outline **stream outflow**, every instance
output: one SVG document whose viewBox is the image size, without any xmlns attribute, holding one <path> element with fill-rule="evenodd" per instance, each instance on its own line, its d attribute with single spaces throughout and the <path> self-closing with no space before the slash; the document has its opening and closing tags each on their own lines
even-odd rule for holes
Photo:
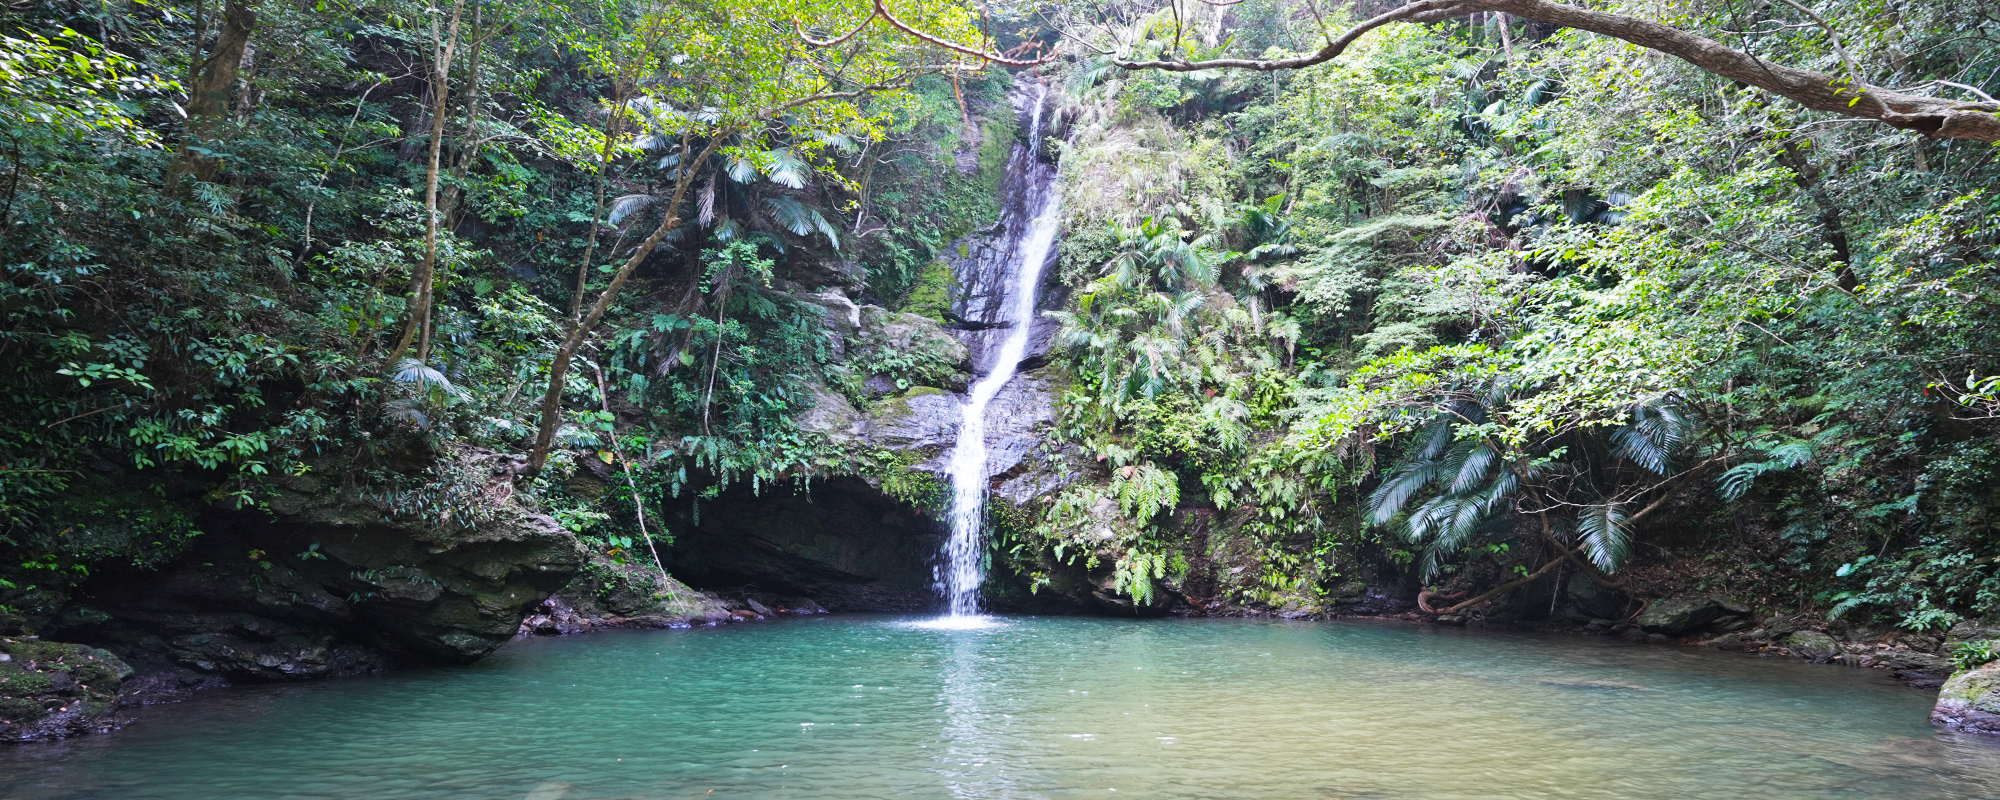
<svg viewBox="0 0 2000 800">
<path fill-rule="evenodd" d="M 1005 334 L 998 349 L 986 357 L 988 372 L 973 384 L 962 407 L 962 424 L 947 463 L 953 487 L 951 528 L 936 575 L 937 588 L 947 601 L 950 619 L 978 616 L 984 542 L 984 504 L 989 480 L 986 408 L 1017 372 L 1030 344 L 1039 287 L 1060 225 L 1060 193 L 1055 170 L 1041 167 L 1039 160 L 1048 88 L 1038 84 L 1015 95 L 1029 129 L 1026 145 L 1017 144 L 1010 157 L 1003 219 L 1007 258 L 1000 259 L 1004 291 L 991 293 L 985 300 L 986 321 L 1000 325 Z"/>
</svg>

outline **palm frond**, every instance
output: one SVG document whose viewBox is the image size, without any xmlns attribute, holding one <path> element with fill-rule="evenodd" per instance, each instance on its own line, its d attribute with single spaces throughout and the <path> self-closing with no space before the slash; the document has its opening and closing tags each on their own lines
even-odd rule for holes
<svg viewBox="0 0 2000 800">
<path fill-rule="evenodd" d="M 1423 460 L 1435 459 L 1443 454 L 1453 440 L 1453 430 L 1449 419 L 1441 417 L 1423 430 L 1424 443 L 1417 457 Z"/>
<path fill-rule="evenodd" d="M 451 383 L 443 373 L 415 358 L 405 357 L 399 361 L 392 377 L 399 382 L 416 384 L 425 389 L 436 387 L 451 388 Z"/>
<path fill-rule="evenodd" d="M 779 196 L 765 199 L 764 204 L 772 213 L 774 219 L 786 229 L 799 236 L 809 236 L 816 232 L 825 235 L 837 250 L 839 246 L 839 230 L 831 225 L 819 210 L 806 205 L 794 198 Z"/>
<path fill-rule="evenodd" d="M 1480 442 L 1469 450 L 1447 491 L 1454 494 L 1468 493 L 1486 481 L 1492 467 L 1498 461 L 1498 453 L 1489 445 Z"/>
<path fill-rule="evenodd" d="M 652 205 L 656 201 L 653 196 L 646 194 L 628 194 L 614 199 L 610 205 L 607 221 L 612 225 L 618 225 L 626 218 Z"/>
<path fill-rule="evenodd" d="M 1631 537 L 1630 522 L 1621 503 L 1587 506 L 1577 519 L 1578 532 L 1586 546 L 1587 554 L 1594 564 L 1607 571 L 1613 571 L 1628 558 Z"/>
<path fill-rule="evenodd" d="M 1371 524 L 1379 526 L 1386 525 L 1398 515 L 1415 495 L 1436 477 L 1438 465 L 1436 459 L 1418 459 L 1403 465 L 1391 473 L 1370 496 L 1367 505 L 1368 518 Z"/>
<path fill-rule="evenodd" d="M 1688 418 L 1672 405 L 1640 405 L 1634 408 L 1631 422 L 1615 430 L 1611 436 L 1614 453 L 1657 475 L 1665 475 L 1670 469 L 1671 458 L 1685 440 L 1690 428 Z"/>
<path fill-rule="evenodd" d="M 1412 543 L 1423 543 L 1431 541 L 1457 514 L 1462 504 L 1457 498 L 1441 495 L 1430 498 L 1413 509 L 1405 517 L 1400 532 L 1405 540 Z"/>
<path fill-rule="evenodd" d="M 783 148 L 766 151 L 770 163 L 764 170 L 766 177 L 774 183 L 794 189 L 804 188 L 811 171 L 810 166 L 792 150 Z"/>
</svg>

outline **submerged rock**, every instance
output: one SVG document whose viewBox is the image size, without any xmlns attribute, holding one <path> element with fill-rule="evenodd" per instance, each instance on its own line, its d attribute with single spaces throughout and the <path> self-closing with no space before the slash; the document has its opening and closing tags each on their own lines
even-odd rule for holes
<svg viewBox="0 0 2000 800">
<path fill-rule="evenodd" d="M 1932 721 L 1962 731 L 2000 735 L 2000 661 L 1994 661 L 1977 668 L 1960 673 L 1947 680 L 1942 687 L 1931 717 Z"/>
<path fill-rule="evenodd" d="M 86 646 L 20 637 L 0 639 L 0 741 L 30 741 L 112 730 L 120 725 L 116 712 L 120 687 L 134 670 L 110 652 Z"/>
</svg>

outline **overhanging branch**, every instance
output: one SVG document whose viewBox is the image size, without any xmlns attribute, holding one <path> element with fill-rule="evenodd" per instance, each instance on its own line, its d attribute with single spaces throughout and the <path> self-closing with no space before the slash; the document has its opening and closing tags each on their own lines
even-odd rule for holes
<svg viewBox="0 0 2000 800">
<path fill-rule="evenodd" d="M 1020 60 L 1007 58 L 1001 55 L 963 46 L 925 33 L 913 26 L 906 23 L 888 11 L 882 0 L 874 0 L 875 13 L 893 26 L 907 34 L 931 44 L 956 52 L 1006 66 L 1021 67 L 1032 67 L 1052 62 L 1058 55 L 1053 53 L 1040 59 L 1030 60 Z"/>
<path fill-rule="evenodd" d="M 1543 0 L 1420 0 L 1360 23 L 1315 53 L 1284 59 L 1133 60 L 1113 59 L 1122 68 L 1188 72 L 1223 69 L 1274 71 L 1308 67 L 1338 58 L 1358 37 L 1387 24 L 1399 22 L 1425 23 L 1481 12 L 1499 12 L 1541 22 L 1599 34 L 1672 55 L 1710 73 L 1768 91 L 1815 110 L 1859 116 L 1934 137 L 2000 143 L 2000 103 L 1953 101 L 1875 86 L 1814 71 L 1779 65 L 1698 35 L 1652 21 Z"/>
</svg>

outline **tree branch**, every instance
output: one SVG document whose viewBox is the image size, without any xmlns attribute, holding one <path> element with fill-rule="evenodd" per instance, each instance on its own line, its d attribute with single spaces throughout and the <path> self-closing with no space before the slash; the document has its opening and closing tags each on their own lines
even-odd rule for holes
<svg viewBox="0 0 2000 800">
<path fill-rule="evenodd" d="M 871 22 L 879 15 L 879 11 L 871 11 L 871 14 L 867 17 L 849 33 L 831 40 L 816 40 L 806 33 L 801 22 L 796 19 L 794 20 L 796 35 L 808 45 L 815 48 L 823 48 L 836 46 L 852 39 L 866 29 Z"/>
<path fill-rule="evenodd" d="M 1599 34 L 1672 55 L 1710 73 L 1768 91 L 1815 110 L 1855 115 L 1934 137 L 2000 143 L 2000 102 L 1959 102 L 1880 87 L 1819 72 L 1775 64 L 1707 38 L 1652 21 L 1543 0 L 1420 0 L 1362 22 L 1315 53 L 1291 58 L 1266 60 L 1229 58 L 1192 61 L 1177 59 L 1142 61 L 1112 59 L 1120 68 L 1188 72 L 1230 68 L 1262 71 L 1305 68 L 1335 59 L 1353 42 L 1371 30 L 1395 22 L 1431 23 L 1478 12 L 1501 12 L 1536 21 Z"/>
<path fill-rule="evenodd" d="M 1057 58 L 1059 54 L 1053 53 L 1040 59 L 1032 60 L 1017 60 L 950 42 L 925 33 L 901 20 L 888 11 L 883 0 L 874 0 L 874 14 L 889 22 L 892 26 L 915 38 L 939 47 L 956 52 L 1006 66 L 1021 67 L 1031 67 L 1049 63 Z"/>
<path fill-rule="evenodd" d="M 1453 614 L 1487 601 L 1498 595 L 1541 578 L 1567 559 L 1558 556 L 1532 573 L 1503 584 L 1473 598 L 1438 611 L 1437 614 Z"/>
</svg>

